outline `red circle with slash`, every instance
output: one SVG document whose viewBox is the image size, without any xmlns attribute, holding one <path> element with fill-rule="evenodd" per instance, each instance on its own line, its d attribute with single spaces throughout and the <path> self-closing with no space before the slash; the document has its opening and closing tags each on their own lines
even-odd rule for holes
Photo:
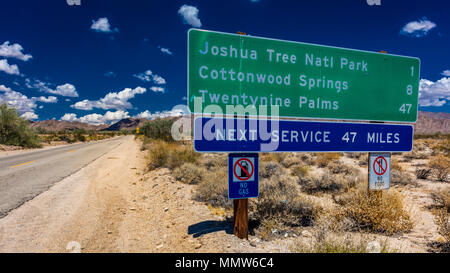
<svg viewBox="0 0 450 273">
<path fill-rule="evenodd" d="M 387 169 L 387 163 L 386 159 L 382 156 L 380 156 L 376 158 L 373 164 L 373 168 L 374 172 L 378 175 L 382 175 L 386 173 Z M 378 165 L 380 170 L 381 171 L 377 171 L 376 166 L 377 165 Z M 385 166 L 383 169 L 383 163 L 380 164 L 380 160 L 382 163 L 383 161 Z"/>
<path fill-rule="evenodd" d="M 252 162 L 248 159 L 246 158 L 242 158 L 238 160 L 237 160 L 234 165 L 233 168 L 233 172 L 236 178 L 242 181 L 245 181 L 249 179 L 253 176 L 254 171 L 254 167 Z M 249 163 L 252 169 L 250 173 L 239 163 L 243 161 L 245 161 Z M 241 172 L 244 171 L 247 175 L 247 177 L 245 178 L 238 176 L 236 172 L 236 167 L 240 167 L 241 168 Z"/>
</svg>

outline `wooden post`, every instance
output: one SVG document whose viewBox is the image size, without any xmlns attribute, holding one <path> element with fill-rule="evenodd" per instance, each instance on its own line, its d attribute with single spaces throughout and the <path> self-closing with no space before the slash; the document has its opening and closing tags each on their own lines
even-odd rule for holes
<svg viewBox="0 0 450 273">
<path fill-rule="evenodd" d="M 234 225 L 233 229 L 234 235 L 241 239 L 248 239 L 248 199 L 234 199 L 233 201 L 234 213 Z M 237 31 L 237 34 L 244 35 L 246 35 L 246 33 Z"/>
<path fill-rule="evenodd" d="M 235 199 L 234 201 L 233 199 L 234 211 L 234 235 L 241 239 L 248 239 L 248 199 Z"/>
</svg>

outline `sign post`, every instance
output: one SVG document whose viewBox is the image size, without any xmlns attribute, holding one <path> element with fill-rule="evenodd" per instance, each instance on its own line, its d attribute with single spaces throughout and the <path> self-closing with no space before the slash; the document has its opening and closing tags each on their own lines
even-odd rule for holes
<svg viewBox="0 0 450 273">
<path fill-rule="evenodd" d="M 257 198 L 259 193 L 258 178 L 258 153 L 250 154 L 236 154 L 230 153 L 228 165 L 229 166 L 228 179 L 228 198 L 233 199 L 234 211 L 234 234 L 241 239 L 248 238 L 248 198 Z"/>
</svg>

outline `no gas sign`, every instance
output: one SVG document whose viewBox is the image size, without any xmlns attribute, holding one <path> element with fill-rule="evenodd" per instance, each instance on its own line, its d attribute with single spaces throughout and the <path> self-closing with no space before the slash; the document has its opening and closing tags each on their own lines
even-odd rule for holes
<svg viewBox="0 0 450 273">
<path fill-rule="evenodd" d="M 369 190 L 376 190 L 389 189 L 390 185 L 390 153 L 369 153 Z"/>
<path fill-rule="evenodd" d="M 258 154 L 229 154 L 229 179 L 228 195 L 230 199 L 241 199 L 245 198 L 258 197 Z"/>
</svg>

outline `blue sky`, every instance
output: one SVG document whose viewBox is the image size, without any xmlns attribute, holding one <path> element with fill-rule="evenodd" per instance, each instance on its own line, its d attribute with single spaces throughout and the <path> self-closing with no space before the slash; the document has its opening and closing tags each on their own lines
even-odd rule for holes
<svg viewBox="0 0 450 273">
<path fill-rule="evenodd" d="M 241 0 L 169 1 L 131 0 L 127 1 L 95 0 L 71 0 L 26 1 L 17 0 L 2 2 L 0 15 L 0 102 L 6 102 L 15 107 L 27 118 L 38 120 L 49 119 L 78 120 L 93 123 L 110 123 L 127 116 L 153 117 L 159 114 L 169 114 L 173 106 L 187 102 L 182 98 L 186 96 L 187 31 L 192 27 L 233 33 L 241 31 L 251 35 L 374 51 L 384 50 L 388 53 L 419 57 L 421 61 L 421 94 L 419 110 L 442 112 L 450 112 L 450 20 L 449 16 L 450 4 L 446 1 L 392 1 L 380 0 L 381 5 L 368 5 L 376 0 L 309 1 Z"/>
</svg>

